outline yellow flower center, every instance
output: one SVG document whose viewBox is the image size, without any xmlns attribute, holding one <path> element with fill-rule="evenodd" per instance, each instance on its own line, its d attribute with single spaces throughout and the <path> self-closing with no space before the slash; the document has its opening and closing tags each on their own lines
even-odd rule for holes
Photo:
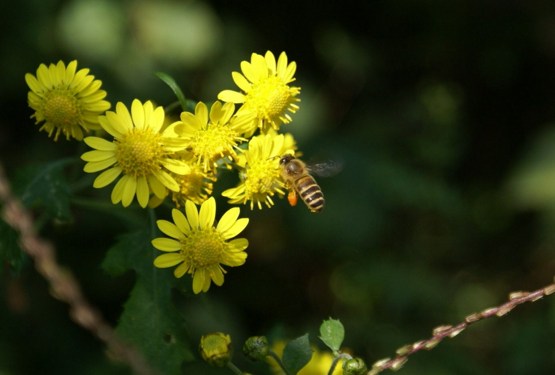
<svg viewBox="0 0 555 375">
<path fill-rule="evenodd" d="M 164 150 L 161 140 L 161 135 L 148 129 L 134 129 L 119 140 L 118 147 L 116 151 L 116 158 L 120 167 L 122 168 L 124 174 L 136 177 L 146 176 L 150 175 L 159 170 L 164 154 Z"/>
<path fill-rule="evenodd" d="M 219 232 L 214 227 L 193 231 L 183 242 L 183 248 L 182 252 L 184 256 L 188 258 L 193 269 L 203 268 L 209 266 L 221 263 L 225 249 L 225 241 Z"/>
<path fill-rule="evenodd" d="M 291 103 L 292 96 L 296 93 L 279 78 L 275 76 L 271 76 L 254 85 L 248 95 L 248 100 L 245 101 L 251 104 L 258 111 L 258 116 L 269 121 L 276 121 L 282 116 L 287 108 Z"/>
<path fill-rule="evenodd" d="M 283 184 L 280 179 L 280 171 L 275 167 L 276 161 L 272 158 L 264 160 L 257 160 L 254 162 L 249 163 L 249 169 L 248 167 L 246 178 L 244 182 L 247 195 L 263 194 L 264 195 L 268 194 L 273 195 L 274 191 L 281 191 Z"/>
<path fill-rule="evenodd" d="M 198 171 L 181 176 L 176 176 L 176 180 L 180 186 L 180 191 L 178 193 L 183 201 L 190 200 L 197 204 L 202 204 L 212 192 L 213 185 L 210 179 Z M 179 202 L 175 203 L 179 206 Z"/>
<path fill-rule="evenodd" d="M 216 158 L 225 156 L 226 154 L 231 155 L 235 153 L 233 149 L 236 145 L 239 138 L 236 132 L 228 126 L 220 124 L 210 124 L 207 128 L 197 131 L 191 139 L 192 152 L 198 157 L 199 161 L 203 160 L 205 172 L 209 166 Z"/>
<path fill-rule="evenodd" d="M 67 129 L 80 124 L 82 118 L 81 111 L 78 100 L 66 89 L 56 89 L 47 93 L 42 106 L 42 110 L 45 120 L 60 128 Z"/>
</svg>

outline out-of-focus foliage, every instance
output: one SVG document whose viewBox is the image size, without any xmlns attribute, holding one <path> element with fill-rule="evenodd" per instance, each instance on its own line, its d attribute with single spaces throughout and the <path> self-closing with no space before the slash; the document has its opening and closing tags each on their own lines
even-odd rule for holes
<svg viewBox="0 0 555 375">
<path fill-rule="evenodd" d="M 0 156 L 17 193 L 36 212 L 42 235 L 57 246 L 59 262 L 74 272 L 90 300 L 121 333 L 136 340 L 147 353 L 154 353 L 153 339 L 172 347 L 172 362 L 152 363 L 169 372 L 179 370 L 181 354 L 184 373 L 223 374 L 226 370 L 205 365 L 196 351 L 199 337 L 209 332 L 228 332 L 237 349 L 245 337 L 265 334 L 273 341 L 296 338 L 306 332 L 316 339 L 320 322 L 330 316 L 339 318 L 345 327 L 344 345 L 368 362 L 392 355 L 397 347 L 430 336 L 432 327 L 459 322 L 465 315 L 502 302 L 510 291 L 540 287 L 550 282 L 555 272 L 554 162 L 555 5 L 552 1 L 504 2 L 462 1 L 366 1 L 322 2 L 316 9 L 310 2 L 210 1 L 33 1 L 5 3 L 1 10 L 2 85 L 0 92 L 4 113 L 0 120 Z M 90 209 L 72 195 L 85 188 L 48 179 L 50 175 L 81 174 L 81 165 L 58 165 L 54 163 L 83 151 L 78 142 L 51 142 L 30 119 L 24 73 L 34 72 L 39 64 L 76 59 L 102 80 L 110 101 L 152 100 L 166 107 L 176 97 L 153 73 L 163 70 L 174 77 L 189 99 L 214 98 L 221 89 L 233 87 L 231 72 L 253 52 L 261 53 L 285 51 L 298 66 L 295 84 L 302 87 L 300 110 L 283 130 L 294 133 L 307 161 L 338 160 L 344 169 L 335 177 L 318 179 L 328 202 L 322 214 L 312 214 L 302 206 L 291 208 L 281 199 L 274 208 L 249 212 L 250 222 L 245 234 L 250 243 L 246 265 L 226 275 L 226 283 L 201 297 L 179 293 L 188 279 L 159 278 L 148 257 L 148 242 L 138 240 L 154 232 L 138 211 L 136 221 L 122 221 L 121 216 Z M 51 298 L 49 290 L 30 263 L 15 250 L 15 234 L 2 223 L 0 303 L 0 374 L 126 374 L 130 370 L 108 359 L 101 344 L 69 319 L 66 306 Z M 547 374 L 555 372 L 555 303 L 552 297 L 518 309 L 503 318 L 481 322 L 429 352 L 418 353 L 403 367 L 401 374 Z M 253 364 L 236 353 L 233 360 L 245 371 L 262 374 L 267 368 Z M 143 317 L 128 314 L 133 305 L 144 306 L 149 300 L 161 303 L 145 306 Z M 158 295 L 156 283 L 172 283 L 174 294 Z M 174 341 L 171 330 L 186 332 L 191 342 Z M 134 272 L 116 268 L 125 255 Z M 149 319 L 157 323 L 150 327 L 135 323 Z M 216 194 L 236 183 L 230 178 Z M 108 202 L 107 192 L 94 192 Z M 218 208 L 227 202 L 219 196 Z"/>
</svg>

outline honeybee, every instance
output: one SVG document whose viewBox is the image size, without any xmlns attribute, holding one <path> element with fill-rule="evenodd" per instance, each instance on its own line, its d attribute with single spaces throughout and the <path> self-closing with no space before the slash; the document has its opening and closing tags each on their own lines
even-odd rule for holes
<svg viewBox="0 0 555 375">
<path fill-rule="evenodd" d="M 309 167 L 301 160 L 290 154 L 285 154 L 280 158 L 279 163 L 281 170 L 281 175 L 283 179 L 287 184 L 289 189 L 288 200 L 291 206 L 295 206 L 299 195 L 310 211 L 314 213 L 321 212 L 325 205 L 325 201 L 323 193 L 319 185 L 311 174 L 311 172 L 317 172 L 322 175 L 330 175 L 337 171 L 338 166 L 334 164 L 329 165 L 325 164 L 318 164 L 313 167 Z"/>
</svg>

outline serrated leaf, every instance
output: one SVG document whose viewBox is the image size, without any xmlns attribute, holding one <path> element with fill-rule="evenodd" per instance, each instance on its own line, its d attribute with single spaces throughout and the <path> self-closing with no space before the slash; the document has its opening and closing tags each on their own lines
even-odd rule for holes
<svg viewBox="0 0 555 375">
<path fill-rule="evenodd" d="M 308 334 L 304 335 L 292 340 L 286 345 L 284 349 L 282 358 L 282 362 L 285 368 L 289 374 L 297 374 L 310 360 L 312 356 L 312 350 L 309 343 Z"/>
<path fill-rule="evenodd" d="M 71 191 L 63 172 L 63 168 L 69 164 L 74 162 L 74 160 L 64 159 L 43 165 L 33 170 L 33 175 L 22 192 L 21 199 L 24 205 L 29 208 L 43 208 L 47 213 L 51 217 L 61 221 L 66 222 L 71 220 L 70 203 Z"/>
<path fill-rule="evenodd" d="M 129 342 L 143 354 L 148 364 L 154 369 L 165 375 L 182 375 L 182 363 L 193 361 L 192 345 L 184 339 L 182 318 L 170 302 L 169 293 L 170 288 L 156 288 L 145 282 L 141 278 L 136 283 L 127 302 L 126 302 L 116 330 L 119 335 Z"/>
<path fill-rule="evenodd" d="M 182 373 L 182 363 L 193 359 L 193 345 L 189 343 L 183 328 L 183 318 L 176 308 L 171 299 L 172 286 L 175 279 L 170 272 L 162 272 L 154 268 L 153 261 L 157 251 L 151 245 L 152 232 L 148 227 L 140 230 L 120 236 L 117 243 L 110 249 L 102 265 L 104 269 L 113 274 L 120 274 L 129 269 L 135 270 L 137 276 L 137 280 L 129 298 L 126 302 L 116 330 L 125 339 L 140 351 L 150 365 L 161 373 L 170 375 Z"/>
<path fill-rule="evenodd" d="M 23 266 L 27 257 L 25 253 L 20 248 L 18 244 L 18 233 L 3 220 L 0 220 L 0 258 L 4 264 L 4 262 L 8 263 L 15 272 L 19 272 Z"/>
<path fill-rule="evenodd" d="M 320 327 L 320 338 L 326 346 L 327 346 L 334 352 L 339 351 L 343 342 L 345 333 L 344 328 L 342 324 L 339 320 L 332 319 L 330 318 L 322 323 Z"/>
</svg>

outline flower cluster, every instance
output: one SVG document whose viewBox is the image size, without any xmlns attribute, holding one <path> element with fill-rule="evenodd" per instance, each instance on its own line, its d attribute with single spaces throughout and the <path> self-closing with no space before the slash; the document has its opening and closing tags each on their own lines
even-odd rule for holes
<svg viewBox="0 0 555 375">
<path fill-rule="evenodd" d="M 153 261 L 158 268 L 175 267 L 174 275 L 179 278 L 188 273 L 192 276 L 194 293 L 206 292 L 212 283 L 222 286 L 225 271 L 222 266 L 236 267 L 245 263 L 248 241 L 242 238 L 232 239 L 246 227 L 249 219 L 239 219 L 239 207 L 231 208 L 215 226 L 216 205 L 212 189 L 223 169 L 234 169 L 238 172 L 239 184 L 222 192 L 230 204 L 244 204 L 253 209 L 273 206 L 275 196 L 284 197 L 287 187 L 280 174 L 279 159 L 283 154 L 296 152 L 295 141 L 290 134 L 280 132 L 281 125 L 292 122 L 291 115 L 298 110 L 300 88 L 293 86 L 296 64 L 289 61 L 285 52 L 276 57 L 269 51 L 262 55 L 253 53 L 249 61 L 240 62 L 241 72 L 231 73 L 239 91 L 222 90 L 210 106 L 200 100 L 192 113 L 184 110 L 177 121 L 169 123 L 163 108 L 150 101 L 133 100 L 130 106 L 118 101 L 113 111 L 99 80 L 89 74 L 89 69 L 77 69 L 77 62 L 40 65 L 35 75 L 27 74 L 25 79 L 29 87 L 28 101 L 37 124 L 57 141 L 61 133 L 68 139 L 82 140 L 91 149 L 81 155 L 86 173 L 98 173 L 92 187 L 100 189 L 112 184 L 111 203 L 128 207 L 136 201 L 141 208 L 155 207 L 166 201 L 173 205 L 172 221 L 158 220 L 158 228 L 167 236 L 154 239 L 151 245 L 164 253 Z"/>
</svg>

